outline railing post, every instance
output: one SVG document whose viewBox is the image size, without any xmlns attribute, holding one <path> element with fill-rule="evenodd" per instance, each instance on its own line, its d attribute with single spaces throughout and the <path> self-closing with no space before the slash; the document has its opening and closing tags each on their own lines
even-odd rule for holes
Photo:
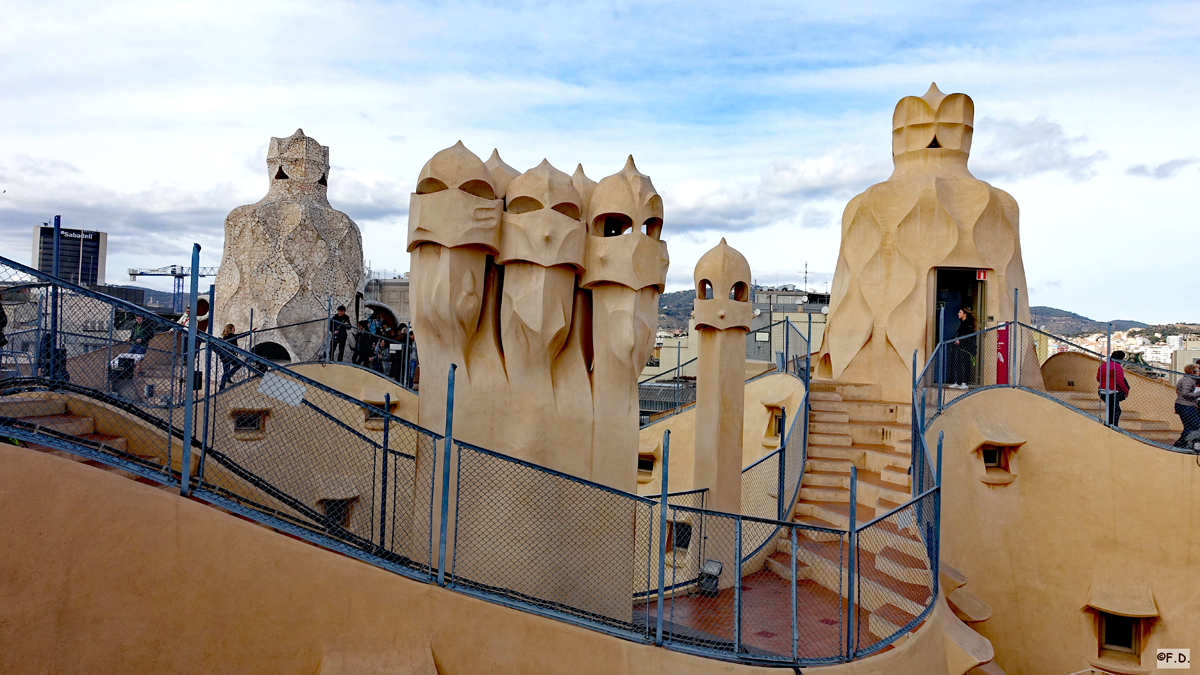
<svg viewBox="0 0 1200 675">
<path fill-rule="evenodd" d="M 380 521 L 379 525 L 380 535 L 380 541 L 379 545 L 381 549 L 385 548 L 387 502 L 388 468 L 389 459 L 388 453 L 390 422 L 390 393 L 385 393 L 384 400 L 384 425 L 382 437 L 382 451 L 380 510 Z"/>
<path fill-rule="evenodd" d="M 59 328 L 59 285 L 55 282 L 51 287 L 50 345 L 49 364 L 49 374 L 51 380 L 58 380 L 60 376 L 58 358 Z M 61 216 L 56 215 L 53 219 L 52 274 L 57 281 L 60 277 L 60 252 Z"/>
<path fill-rule="evenodd" d="M 797 662 L 799 644 L 797 608 L 797 555 L 798 551 L 796 528 L 794 523 L 790 528 L 791 559 L 790 564 L 791 580 L 790 587 L 790 610 L 792 629 L 792 660 Z"/>
<path fill-rule="evenodd" d="M 108 336 L 106 352 L 106 364 L 111 363 L 112 359 L 112 354 L 113 338 L 115 319 L 115 305 L 110 305 L 110 319 L 108 323 Z M 106 372 L 105 381 L 105 394 L 113 390 L 111 377 L 111 373 L 106 365 L 105 372 Z M 14 356 L 14 367 L 16 364 L 16 360 Z"/>
<path fill-rule="evenodd" d="M 934 558 L 931 562 L 931 568 L 934 572 L 933 577 L 933 589 L 931 597 L 936 598 L 938 591 L 940 563 L 940 542 L 942 469 L 942 452 L 944 431 L 939 431 L 937 462 L 935 502 L 934 508 L 935 512 L 933 529 L 934 533 L 933 545 L 934 551 Z"/>
<path fill-rule="evenodd" d="M 681 384 L 682 373 L 681 364 L 681 344 L 678 339 L 680 339 L 677 335 L 677 364 L 676 373 L 673 386 L 674 402 L 674 408 L 676 411 L 679 407 L 679 388 Z"/>
<path fill-rule="evenodd" d="M 810 385 L 811 375 L 811 345 L 812 323 L 812 317 L 811 312 L 806 312 L 807 317 L 806 354 L 806 367 L 804 380 L 806 388 Z"/>
<path fill-rule="evenodd" d="M 249 345 L 251 349 L 247 350 L 254 354 L 254 315 L 255 311 L 254 308 L 250 308 L 249 328 L 250 332 L 249 336 Z"/>
<path fill-rule="evenodd" d="M 197 243 L 193 244 L 189 299 L 189 315 L 186 346 L 187 352 L 186 362 L 184 368 L 186 384 L 182 393 L 184 400 L 183 441 L 181 453 L 181 496 L 187 497 L 190 489 L 190 472 L 191 446 L 194 435 L 193 423 L 194 415 L 194 391 L 196 338 L 198 319 L 197 313 L 198 309 L 199 259 L 201 246 Z"/>
<path fill-rule="evenodd" d="M 663 610 L 665 582 L 665 561 L 667 537 L 667 526 L 669 463 L 669 445 L 670 429 L 663 432 L 663 456 L 661 462 L 662 471 L 661 482 L 660 523 L 658 574 L 659 585 L 657 595 L 657 607 L 655 644 L 660 647 L 663 642 Z"/>
<path fill-rule="evenodd" d="M 856 574 L 857 518 L 857 469 L 852 464 L 851 473 L 848 532 L 847 573 L 847 627 L 846 640 L 847 660 L 854 660 L 855 608 Z"/>
<path fill-rule="evenodd" d="M 910 419 L 910 470 L 912 474 L 910 481 L 910 489 L 914 498 L 919 494 L 916 481 L 920 466 L 918 434 L 920 430 L 917 419 L 918 361 L 919 349 L 914 349 L 911 380 L 912 384 Z"/>
<path fill-rule="evenodd" d="M 198 486 L 203 483 L 204 472 L 208 447 L 211 391 L 212 377 L 212 354 L 214 347 L 212 336 L 216 316 L 215 295 L 215 285 L 210 284 L 209 295 L 209 318 L 207 330 L 205 357 L 204 390 L 205 392 L 203 405 L 201 451 L 197 472 Z"/>
<path fill-rule="evenodd" d="M 1018 334 L 1018 323 L 1019 289 L 1014 288 L 1014 299 L 1013 320 L 1011 326 L 1009 338 L 1009 353 L 1010 386 L 1014 388 L 1018 386 L 1017 377 L 1017 361 L 1019 350 L 1017 346 Z"/>
<path fill-rule="evenodd" d="M 741 655 L 742 611 L 742 520 L 740 516 L 735 516 L 735 559 L 736 563 L 735 572 L 736 576 L 735 580 L 734 633 L 734 654 Z"/>
<path fill-rule="evenodd" d="M 781 409 L 779 434 L 780 442 L 777 478 L 777 520 L 784 520 L 784 490 L 785 486 L 786 460 L 787 439 L 786 406 Z"/>
<path fill-rule="evenodd" d="M 1113 394 L 1112 380 L 1111 353 L 1112 355 L 1111 345 L 1112 323 L 1110 322 L 1106 326 L 1107 337 L 1106 341 L 1105 368 L 1105 387 L 1106 393 L 1104 397 L 1105 403 L 1103 407 L 1104 411 L 1104 422 L 1105 426 L 1111 426 L 1113 414 L 1113 404 L 1115 397 Z"/>
<path fill-rule="evenodd" d="M 441 510 L 439 536 L 438 572 L 437 580 L 439 586 L 445 587 L 445 567 L 447 536 L 449 500 L 450 464 L 452 437 L 455 378 L 456 364 L 451 363 L 449 368 L 448 379 L 442 477 Z"/>
<path fill-rule="evenodd" d="M 946 361 L 947 343 L 945 339 L 944 332 L 945 306 L 939 307 L 938 328 L 938 342 L 935 348 L 940 354 L 938 365 L 936 367 L 938 375 L 934 378 L 938 388 L 938 412 L 940 413 L 944 407 L 944 391 L 947 379 L 946 366 Z"/>
<path fill-rule="evenodd" d="M 325 325 L 325 362 L 328 363 L 331 361 L 330 356 L 332 345 L 330 326 L 332 315 L 332 296 L 328 296 L 327 303 L 327 315 Z"/>
<path fill-rule="evenodd" d="M 786 371 L 788 363 L 791 361 L 790 348 L 790 318 L 785 316 L 784 321 L 785 322 L 784 329 L 784 370 Z"/>
</svg>

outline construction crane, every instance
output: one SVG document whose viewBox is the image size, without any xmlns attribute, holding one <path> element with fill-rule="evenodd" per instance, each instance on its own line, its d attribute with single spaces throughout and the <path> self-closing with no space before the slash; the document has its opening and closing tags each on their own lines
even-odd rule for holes
<svg viewBox="0 0 1200 675">
<path fill-rule="evenodd" d="M 184 280 L 191 276 L 191 268 L 186 266 L 173 265 L 155 269 L 128 268 L 128 273 L 131 281 L 137 281 L 138 276 L 169 276 L 174 278 L 172 305 L 172 310 L 176 313 L 183 313 L 184 287 Z M 216 276 L 219 267 L 200 267 L 198 277 Z"/>
</svg>

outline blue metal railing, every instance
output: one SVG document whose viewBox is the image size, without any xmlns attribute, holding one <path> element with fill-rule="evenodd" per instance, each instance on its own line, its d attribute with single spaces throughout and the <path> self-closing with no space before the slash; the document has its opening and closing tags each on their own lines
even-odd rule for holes
<svg viewBox="0 0 1200 675">
<path fill-rule="evenodd" d="M 452 439 L 453 387 L 447 399 L 447 431 L 441 435 L 400 419 L 392 411 L 351 397 L 205 333 L 193 332 L 185 340 L 178 325 L 155 323 L 165 336 L 158 361 L 171 364 L 167 376 L 174 382 L 200 366 L 186 355 L 220 349 L 232 360 L 234 379 L 221 390 L 206 376 L 197 388 L 181 386 L 165 409 L 88 382 L 108 382 L 86 370 L 110 366 L 109 351 L 71 353 L 64 367 L 75 383 L 43 369 L 0 381 L 0 394 L 83 399 L 122 411 L 132 421 L 121 429 L 131 443 L 160 448 L 153 457 L 104 445 L 10 418 L 0 418 L 0 435 L 73 452 L 192 493 L 195 497 L 319 545 L 415 579 L 599 631 L 676 650 L 740 663 L 799 666 L 843 662 L 871 654 L 900 638 L 928 615 L 936 596 L 937 540 L 940 489 L 935 484 L 883 518 L 842 530 L 804 525 L 787 517 L 797 497 L 807 455 L 808 395 L 792 419 L 779 449 L 746 470 L 748 474 L 776 462 L 761 478 L 776 495 L 766 514 L 730 514 L 704 509 L 705 490 L 668 494 L 666 502 L 629 494 Z M 844 590 L 841 570 L 863 539 L 890 537 L 925 552 L 927 601 L 907 624 L 880 636 L 853 608 L 878 601 L 863 594 L 893 592 L 869 580 Z M 114 316 L 114 308 L 158 321 L 142 308 L 59 281 L 0 257 L 0 271 L 42 280 L 60 296 L 55 309 L 74 308 L 81 314 L 56 317 L 53 325 L 69 325 L 87 313 Z M 765 597 L 750 587 L 775 582 L 768 569 L 794 578 L 799 556 L 833 555 L 837 573 L 813 579 L 840 598 L 848 593 L 855 602 L 832 604 L 791 582 L 791 591 Z M 807 380 L 808 362 L 785 358 L 782 370 Z M 706 604 L 709 592 L 730 598 L 734 613 Z M 182 428 L 173 408 L 193 405 L 192 424 Z M 184 445 L 199 461 L 179 461 L 178 448 Z M 830 622 L 840 628 L 836 639 L 828 640 Z M 59 345 L 63 335 L 52 331 L 52 344 Z M 850 584 L 862 571 L 851 567 Z"/>
</svg>

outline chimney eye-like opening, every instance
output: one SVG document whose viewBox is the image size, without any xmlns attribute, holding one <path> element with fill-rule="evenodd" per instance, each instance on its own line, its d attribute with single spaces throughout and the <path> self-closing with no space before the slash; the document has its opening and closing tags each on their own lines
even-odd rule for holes
<svg viewBox="0 0 1200 675">
<path fill-rule="evenodd" d="M 633 224 L 632 219 L 623 214 L 609 214 L 604 214 L 596 218 L 594 222 L 594 229 L 599 229 L 599 236 L 608 237 L 619 236 L 633 230 Z"/>
<path fill-rule="evenodd" d="M 326 174 L 322 174 L 322 175 L 317 182 L 319 185 L 324 186 L 328 186 L 327 176 Z"/>
<path fill-rule="evenodd" d="M 279 180 L 285 180 L 289 179 L 289 177 L 284 170 L 282 166 L 279 166 L 274 176 L 274 179 Z"/>
<path fill-rule="evenodd" d="M 507 204 L 508 213 L 519 214 L 540 210 L 544 208 L 543 204 L 535 198 L 527 196 L 518 196 Z"/>
<path fill-rule="evenodd" d="M 656 240 L 660 238 L 662 226 L 663 222 L 661 218 L 653 217 L 648 219 L 644 223 L 644 233 L 648 236 Z"/>
<path fill-rule="evenodd" d="M 927 149 L 934 149 L 942 147 L 939 142 L 935 135 L 933 139 L 927 147 Z"/>
<path fill-rule="evenodd" d="M 468 181 L 460 185 L 458 189 L 481 198 L 490 200 L 495 199 L 495 195 L 493 187 L 485 181 L 476 179 Z"/>
<path fill-rule="evenodd" d="M 552 207 L 553 210 L 577 221 L 581 219 L 581 213 L 578 205 L 568 202 L 563 202 Z"/>
<path fill-rule="evenodd" d="M 712 299 L 712 286 L 710 281 L 706 279 L 702 279 L 697 283 L 696 298 L 704 300 Z"/>
<path fill-rule="evenodd" d="M 747 283 L 740 281 L 734 284 L 730 293 L 730 299 L 740 302 L 749 302 L 749 293 Z"/>
<path fill-rule="evenodd" d="M 445 183 L 435 178 L 430 177 L 421 180 L 416 189 L 416 193 L 420 195 L 434 193 L 448 189 Z"/>
</svg>

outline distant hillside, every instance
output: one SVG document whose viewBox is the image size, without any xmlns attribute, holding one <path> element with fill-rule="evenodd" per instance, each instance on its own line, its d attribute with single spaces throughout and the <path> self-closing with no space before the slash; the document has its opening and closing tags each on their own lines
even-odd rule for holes
<svg viewBox="0 0 1200 675">
<path fill-rule="evenodd" d="M 1108 327 L 1107 322 L 1098 321 L 1067 311 L 1049 307 L 1039 306 L 1031 308 L 1032 322 L 1034 326 L 1043 327 L 1045 331 L 1055 335 L 1070 336 L 1105 332 Z M 1124 331 L 1136 328 L 1146 328 L 1148 324 L 1131 320 L 1114 320 L 1111 327 L 1115 331 Z"/>
<path fill-rule="evenodd" d="M 1067 336 L 1105 332 L 1107 328 L 1107 322 L 1097 321 L 1062 309 L 1040 306 L 1031 308 L 1032 323 L 1053 334 Z M 659 311 L 659 329 L 671 331 L 678 330 L 686 330 L 693 307 L 695 290 L 684 290 L 661 295 Z M 1139 332 L 1151 333 L 1158 332 L 1164 335 L 1196 333 L 1200 333 L 1200 326 L 1185 324 L 1174 324 L 1167 326 L 1153 326 L 1133 320 L 1114 320 L 1113 331 L 1126 331 L 1132 329 L 1145 329 Z"/>
<path fill-rule="evenodd" d="M 695 296 L 695 290 L 687 290 L 663 294 L 660 299 L 658 329 L 665 331 L 685 331 L 688 327 Z"/>
</svg>

